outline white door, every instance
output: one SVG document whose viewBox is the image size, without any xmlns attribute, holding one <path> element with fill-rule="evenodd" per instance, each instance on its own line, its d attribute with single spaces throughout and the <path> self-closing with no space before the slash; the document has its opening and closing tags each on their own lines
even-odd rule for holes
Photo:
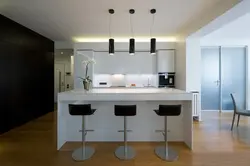
<svg viewBox="0 0 250 166">
<path fill-rule="evenodd" d="M 238 104 L 241 109 L 245 109 L 246 103 L 246 47 L 208 47 L 206 48 L 202 48 L 201 52 L 202 58 L 202 72 L 201 95 L 201 104 L 202 110 L 210 110 L 229 111 L 233 111 L 233 103 L 230 94 L 235 92 L 237 96 Z"/>
<path fill-rule="evenodd" d="M 64 92 L 65 90 L 65 64 L 55 64 L 54 73 L 54 102 L 57 103 L 57 94 L 60 92 Z"/>
</svg>

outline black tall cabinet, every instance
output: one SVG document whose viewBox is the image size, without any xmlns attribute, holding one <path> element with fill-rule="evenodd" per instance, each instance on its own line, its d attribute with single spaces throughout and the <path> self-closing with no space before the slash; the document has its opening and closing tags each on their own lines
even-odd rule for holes
<svg viewBox="0 0 250 166">
<path fill-rule="evenodd" d="M 40 116 L 52 111 L 54 107 L 54 57 L 54 42 L 51 40 L 42 36 L 27 28 L 1 15 L 0 16 L 0 93 L 0 134 L 10 130 Z"/>
</svg>

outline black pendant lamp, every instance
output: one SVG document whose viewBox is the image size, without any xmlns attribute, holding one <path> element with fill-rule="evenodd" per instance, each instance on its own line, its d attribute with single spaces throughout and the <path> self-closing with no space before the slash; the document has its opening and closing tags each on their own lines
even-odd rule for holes
<svg viewBox="0 0 250 166">
<path fill-rule="evenodd" d="M 114 39 L 110 38 L 109 41 L 109 55 L 114 55 Z"/>
<path fill-rule="evenodd" d="M 155 53 L 156 55 L 156 38 L 151 38 L 150 41 L 150 54 L 154 55 Z"/>
<path fill-rule="evenodd" d="M 109 33 L 110 37 L 109 42 L 109 55 L 114 55 L 114 51 L 115 53 L 114 48 L 114 40 L 115 39 L 111 38 L 111 19 L 112 13 L 113 15 L 115 11 L 113 10 L 115 9 L 109 9 L 110 16 L 109 25 Z"/>
<path fill-rule="evenodd" d="M 135 53 L 135 39 L 134 38 L 130 38 L 129 41 L 129 53 L 130 55 L 134 55 Z"/>
<path fill-rule="evenodd" d="M 130 15 L 130 22 L 131 30 L 132 38 L 129 39 L 129 53 L 130 55 L 134 55 L 135 53 L 135 42 L 133 28 L 132 21 L 132 17 L 131 19 L 132 15 L 136 12 L 135 11 L 134 9 L 130 9 L 129 11 Z"/>
<path fill-rule="evenodd" d="M 150 54 L 152 55 L 156 54 L 156 38 L 152 38 L 152 28 L 154 24 L 154 14 L 156 13 L 156 9 L 151 9 L 150 12 L 153 16 L 152 23 L 152 25 L 150 29 L 150 37 L 151 35 L 150 44 Z"/>
</svg>

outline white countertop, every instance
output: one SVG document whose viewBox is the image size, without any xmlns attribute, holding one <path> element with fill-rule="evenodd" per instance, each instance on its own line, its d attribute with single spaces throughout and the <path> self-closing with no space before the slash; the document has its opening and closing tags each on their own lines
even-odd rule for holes
<svg viewBox="0 0 250 166">
<path fill-rule="evenodd" d="M 72 90 L 65 93 L 77 93 L 94 94 L 100 94 L 104 93 L 109 94 L 117 93 L 122 94 L 120 93 L 130 94 L 141 93 L 146 94 L 163 93 L 188 93 L 186 92 L 178 89 L 170 88 L 94 88 L 87 91 L 86 91 L 82 89 L 76 90 Z"/>
<path fill-rule="evenodd" d="M 94 88 L 87 91 L 86 91 L 82 89 L 78 89 L 60 93 L 58 95 L 58 100 L 61 101 L 85 100 L 86 101 L 148 101 L 169 100 L 192 100 L 192 93 L 186 92 L 178 89 L 170 88 Z"/>
</svg>

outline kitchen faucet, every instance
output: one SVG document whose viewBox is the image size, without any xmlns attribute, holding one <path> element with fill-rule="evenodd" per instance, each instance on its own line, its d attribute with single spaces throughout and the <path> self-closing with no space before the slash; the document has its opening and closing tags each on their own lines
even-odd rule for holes
<svg viewBox="0 0 250 166">
<path fill-rule="evenodd" d="M 150 81 L 150 79 L 148 77 L 147 84 L 145 87 L 150 87 L 151 86 Z"/>
</svg>

